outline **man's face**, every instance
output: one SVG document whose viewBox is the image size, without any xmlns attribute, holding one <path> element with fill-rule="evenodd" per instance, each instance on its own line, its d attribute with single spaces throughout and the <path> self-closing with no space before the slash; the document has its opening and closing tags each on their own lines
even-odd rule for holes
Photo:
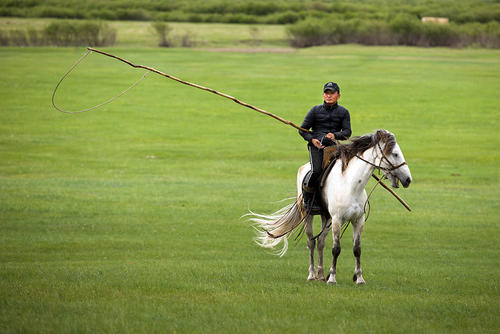
<svg viewBox="0 0 500 334">
<path fill-rule="evenodd" d="M 340 97 L 340 95 L 337 91 L 333 92 L 330 90 L 328 90 L 323 93 L 323 97 L 326 104 L 332 105 L 336 103 Z"/>
</svg>

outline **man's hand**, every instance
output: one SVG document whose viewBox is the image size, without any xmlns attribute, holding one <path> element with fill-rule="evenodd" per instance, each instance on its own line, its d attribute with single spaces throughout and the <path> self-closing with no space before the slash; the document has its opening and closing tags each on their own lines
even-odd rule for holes
<svg viewBox="0 0 500 334">
<path fill-rule="evenodd" d="M 324 136 L 328 139 L 333 141 L 335 139 L 335 135 L 333 133 L 329 133 Z"/>
<path fill-rule="evenodd" d="M 316 148 L 320 149 L 324 148 L 324 147 L 318 139 L 313 138 L 311 141 L 311 142 Z"/>
</svg>

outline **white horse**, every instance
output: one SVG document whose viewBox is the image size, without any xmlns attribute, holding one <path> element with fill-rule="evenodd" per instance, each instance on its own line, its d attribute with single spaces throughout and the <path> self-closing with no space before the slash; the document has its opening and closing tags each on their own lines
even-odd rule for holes
<svg viewBox="0 0 500 334">
<path fill-rule="evenodd" d="M 333 262 L 327 277 L 327 283 L 332 284 L 336 283 L 336 263 L 341 250 L 340 243 L 341 229 L 344 224 L 351 222 L 353 229 L 353 251 L 355 258 L 355 269 L 353 279 L 357 284 L 365 284 L 360 263 L 361 249 L 361 238 L 365 221 L 365 210 L 367 199 L 365 187 L 375 168 L 382 170 L 385 177 L 391 181 L 392 187 L 399 188 L 399 180 L 405 188 L 409 186 L 412 180 L 410 170 L 406 163 L 402 152 L 393 134 L 384 130 L 379 130 L 375 133 L 355 138 L 348 144 L 338 145 L 339 158 L 324 181 L 321 193 L 323 204 L 328 212 L 321 214 L 322 227 L 320 233 L 315 237 L 313 233 L 313 216 L 304 211 L 302 203 L 302 180 L 310 169 L 309 162 L 299 168 L 297 178 L 297 188 L 298 192 L 297 201 L 270 215 L 251 214 L 254 218 L 249 219 L 257 224 L 258 234 L 256 241 L 262 247 L 273 248 L 283 241 L 283 247 L 278 254 L 283 257 L 288 247 L 287 239 L 295 228 L 304 223 L 304 227 L 308 240 L 308 247 L 310 251 L 310 263 L 308 280 L 325 280 L 323 262 L 323 251 L 330 224 L 333 235 Z M 318 261 L 317 271 L 315 270 L 314 253 L 317 238 Z"/>
</svg>

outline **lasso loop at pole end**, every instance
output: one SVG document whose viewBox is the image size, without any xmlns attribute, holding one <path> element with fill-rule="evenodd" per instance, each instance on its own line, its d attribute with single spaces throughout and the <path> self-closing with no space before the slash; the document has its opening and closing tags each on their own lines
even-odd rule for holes
<svg viewBox="0 0 500 334">
<path fill-rule="evenodd" d="M 75 62 L 75 63 L 61 78 L 57 84 L 53 92 L 51 101 L 54 108 L 59 111 L 64 113 L 73 114 L 86 112 L 103 106 L 115 100 L 128 91 L 133 88 L 143 80 L 150 72 L 145 72 L 138 80 L 129 87 L 117 95 L 106 101 L 102 103 L 92 107 L 86 109 L 75 111 L 70 111 L 64 110 L 58 107 L 55 103 L 54 99 L 57 91 L 62 82 L 88 55 L 92 53 L 92 50 L 89 48 L 87 48 L 87 52 Z"/>
</svg>

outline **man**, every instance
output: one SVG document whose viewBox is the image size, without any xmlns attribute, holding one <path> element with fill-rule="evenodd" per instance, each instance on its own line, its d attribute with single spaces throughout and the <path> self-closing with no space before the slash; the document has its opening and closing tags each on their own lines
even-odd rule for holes
<svg viewBox="0 0 500 334">
<path fill-rule="evenodd" d="M 319 185 L 319 178 L 322 172 L 323 154 L 323 150 L 326 146 L 330 146 L 335 144 L 334 140 L 345 140 L 349 138 L 351 134 L 350 115 L 347 109 L 337 104 L 337 102 L 340 98 L 340 87 L 335 83 L 329 82 L 324 85 L 323 92 L 324 104 L 312 107 L 307 114 L 301 126 L 303 128 L 308 130 L 312 128 L 312 132 L 299 131 L 300 134 L 308 143 L 309 154 L 311 166 L 311 170 L 305 177 L 303 183 L 303 193 L 304 203 L 307 210 L 312 212 L 316 212 L 322 210 L 315 200 L 314 195 Z"/>
</svg>

